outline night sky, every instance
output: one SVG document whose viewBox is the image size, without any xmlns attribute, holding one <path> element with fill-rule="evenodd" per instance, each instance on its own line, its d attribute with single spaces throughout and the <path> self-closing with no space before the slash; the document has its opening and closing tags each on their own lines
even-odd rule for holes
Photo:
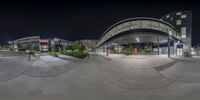
<svg viewBox="0 0 200 100">
<path fill-rule="evenodd" d="M 36 2 L 22 2 L 0 3 L 0 41 L 5 42 L 19 38 L 28 36 L 32 36 L 39 35 L 43 38 L 50 38 L 55 37 L 62 38 L 68 40 L 72 40 L 70 41 L 81 39 L 98 39 L 104 31 L 108 28 L 113 24 L 119 21 L 127 18 L 138 17 L 148 17 L 159 18 L 169 13 L 184 10 L 191 10 L 193 15 L 193 45 L 200 44 L 200 13 L 200 7 L 198 3 L 194 2 L 187 3 L 173 2 L 164 3 L 162 2 L 143 2 L 145 1 L 137 2 L 120 2 L 116 1 L 115 3 L 103 1 L 99 2 L 82 2 L 52 2 L 54 1 L 46 2 Z"/>
</svg>

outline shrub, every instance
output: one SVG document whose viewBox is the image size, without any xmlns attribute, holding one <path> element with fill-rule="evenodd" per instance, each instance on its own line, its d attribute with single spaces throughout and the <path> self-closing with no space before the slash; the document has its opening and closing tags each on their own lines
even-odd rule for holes
<svg viewBox="0 0 200 100">
<path fill-rule="evenodd" d="M 35 51 L 33 50 L 25 50 L 26 53 L 30 55 L 33 55 L 35 58 Z"/>
<path fill-rule="evenodd" d="M 72 51 L 70 52 L 64 52 L 65 55 L 66 53 L 66 55 L 75 57 L 79 58 L 83 58 L 89 55 L 87 52 L 77 51 Z"/>
<path fill-rule="evenodd" d="M 122 49 L 122 53 L 124 53 L 126 55 L 131 55 L 133 53 L 133 49 L 131 48 L 124 48 Z"/>
<path fill-rule="evenodd" d="M 52 52 L 54 51 L 50 52 L 49 51 L 49 55 L 53 56 L 54 57 L 58 57 L 58 53 L 56 52 Z"/>
</svg>

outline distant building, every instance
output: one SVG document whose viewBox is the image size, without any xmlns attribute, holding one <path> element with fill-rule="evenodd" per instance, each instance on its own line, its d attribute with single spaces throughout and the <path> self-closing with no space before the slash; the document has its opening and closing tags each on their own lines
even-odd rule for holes
<svg viewBox="0 0 200 100">
<path fill-rule="evenodd" d="M 60 51 L 60 53 L 62 49 L 63 50 L 65 46 L 69 44 L 70 42 L 66 40 L 57 38 L 51 39 L 41 39 L 40 36 L 31 36 L 33 37 L 28 37 L 22 38 L 15 40 L 13 46 L 14 44 L 14 49 L 17 50 L 23 51 L 28 50 L 32 50 L 46 52 L 51 50 L 52 51 Z"/>
<path fill-rule="evenodd" d="M 66 47 L 72 42 L 62 39 L 58 38 L 55 38 L 51 40 L 51 46 L 53 50 L 54 48 L 56 52 L 58 52 L 65 51 Z"/>
<path fill-rule="evenodd" d="M 97 45 L 98 41 L 99 40 L 94 40 L 89 39 L 85 40 L 78 40 L 73 42 L 81 42 L 81 43 L 85 48 L 86 51 L 91 52 L 95 52 L 96 50 Z"/>
</svg>

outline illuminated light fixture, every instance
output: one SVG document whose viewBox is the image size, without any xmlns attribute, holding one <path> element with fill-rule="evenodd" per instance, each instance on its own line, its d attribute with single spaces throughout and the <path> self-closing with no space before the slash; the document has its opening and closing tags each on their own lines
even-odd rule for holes
<svg viewBox="0 0 200 100">
<path fill-rule="evenodd" d="M 168 15 L 165 17 L 169 18 L 171 16 Z"/>
<path fill-rule="evenodd" d="M 137 36 L 136 38 L 137 42 L 139 42 L 139 38 Z"/>
<path fill-rule="evenodd" d="M 7 43 L 12 44 L 12 42 L 10 41 Z"/>
<path fill-rule="evenodd" d="M 169 35 L 172 35 L 172 31 L 169 31 Z"/>
<path fill-rule="evenodd" d="M 117 43 L 112 43 L 112 45 L 117 45 Z"/>
</svg>

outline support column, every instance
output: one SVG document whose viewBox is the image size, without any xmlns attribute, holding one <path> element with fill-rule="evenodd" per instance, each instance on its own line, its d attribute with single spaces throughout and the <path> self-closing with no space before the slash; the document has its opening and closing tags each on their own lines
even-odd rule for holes
<svg viewBox="0 0 200 100">
<path fill-rule="evenodd" d="M 174 55 L 177 55 L 177 51 L 176 42 L 174 40 Z"/>
<path fill-rule="evenodd" d="M 157 38 L 157 53 L 159 56 L 160 46 L 159 35 Z"/>
<path fill-rule="evenodd" d="M 151 51 L 153 54 L 153 45 L 154 45 L 152 41 L 151 46 Z"/>
<path fill-rule="evenodd" d="M 170 57 L 170 37 L 168 37 L 168 57 Z"/>
<path fill-rule="evenodd" d="M 117 43 L 117 54 L 119 54 L 120 53 L 119 48 L 119 43 Z"/>
<path fill-rule="evenodd" d="M 174 43 L 175 41 L 174 40 L 172 41 L 173 47 L 173 51 L 172 55 L 175 55 L 175 44 Z"/>
<path fill-rule="evenodd" d="M 108 43 L 107 41 L 106 46 L 106 54 L 108 57 L 109 54 Z"/>
</svg>

